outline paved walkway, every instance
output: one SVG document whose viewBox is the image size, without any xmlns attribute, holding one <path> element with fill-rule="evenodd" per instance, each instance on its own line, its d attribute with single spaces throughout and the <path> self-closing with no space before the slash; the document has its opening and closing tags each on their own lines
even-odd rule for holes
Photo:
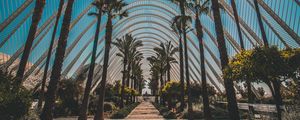
<svg viewBox="0 0 300 120">
<path fill-rule="evenodd" d="M 149 102 L 143 102 L 135 108 L 127 117 L 126 119 L 151 119 L 160 120 L 164 120 L 162 116 L 160 114 L 159 116 L 159 111 Z"/>
</svg>

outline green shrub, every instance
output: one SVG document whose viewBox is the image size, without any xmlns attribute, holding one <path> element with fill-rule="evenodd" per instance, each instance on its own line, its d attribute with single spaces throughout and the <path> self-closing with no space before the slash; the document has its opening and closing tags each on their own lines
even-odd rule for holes
<svg viewBox="0 0 300 120">
<path fill-rule="evenodd" d="M 81 93 L 81 88 L 79 85 L 78 81 L 76 81 L 72 79 L 64 79 L 59 82 L 56 102 L 55 107 L 54 115 L 55 117 L 64 116 L 69 116 L 78 115 L 80 106 L 79 101 L 81 101 L 80 97 L 82 92 Z"/>
<path fill-rule="evenodd" d="M 168 111 L 164 113 L 163 112 L 163 117 L 167 119 L 176 119 L 176 114 L 174 112 Z"/>
<path fill-rule="evenodd" d="M 177 117 L 176 118 L 176 113 L 175 113 L 171 111 L 166 107 L 163 106 L 156 103 L 152 103 L 157 110 L 158 108 L 158 110 L 163 117 L 167 119 L 176 119 Z"/>
<path fill-rule="evenodd" d="M 165 113 L 169 111 L 170 110 L 166 107 L 159 107 L 159 112 L 161 113 Z"/>
<path fill-rule="evenodd" d="M 105 102 L 104 105 L 104 112 L 111 112 L 116 109 L 116 106 L 114 105 L 115 104 L 110 102 L 110 103 Z"/>
<path fill-rule="evenodd" d="M 119 110 L 113 114 L 112 115 L 110 118 L 113 119 L 122 119 L 126 117 L 126 115 L 127 117 L 129 113 L 130 115 L 130 113 L 134 108 L 140 104 L 139 102 L 135 103 L 134 103 L 123 108 Z"/>
<path fill-rule="evenodd" d="M 27 114 L 31 104 L 31 100 L 32 101 L 30 92 L 24 88 L 20 88 L 19 91 L 15 91 L 11 90 L 12 86 L 12 77 L 8 76 L 4 74 L 0 73 L 0 119 L 6 120 L 15 119 L 22 119 Z"/>
<path fill-rule="evenodd" d="M 195 119 L 203 119 L 204 117 L 202 112 L 200 111 L 194 111 L 190 114 L 192 114 L 192 118 Z M 186 110 L 183 114 L 183 119 L 188 119 L 189 118 L 189 114 Z"/>
</svg>

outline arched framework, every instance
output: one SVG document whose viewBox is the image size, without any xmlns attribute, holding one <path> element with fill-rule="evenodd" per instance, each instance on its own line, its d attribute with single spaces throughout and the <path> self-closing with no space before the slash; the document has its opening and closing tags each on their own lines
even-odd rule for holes
<svg viewBox="0 0 300 120">
<path fill-rule="evenodd" d="M 128 33 L 143 41 L 144 47 L 139 49 L 143 53 L 145 58 L 155 54 L 152 48 L 157 46 L 162 42 L 172 41 L 173 46 L 178 46 L 178 41 L 179 37 L 172 31 L 170 27 L 173 17 L 179 14 L 178 6 L 166 0 L 124 0 L 130 4 L 123 9 L 129 10 L 129 17 L 118 21 L 114 21 L 113 36 L 113 40 L 119 38 Z M 14 71 L 18 68 L 18 59 L 21 55 L 24 48 L 25 38 L 26 38 L 30 24 L 32 12 L 34 7 L 34 0 L 21 0 L 12 2 L 9 0 L 4 0 L 0 2 L 0 10 L 3 15 L 0 19 L 0 51 L 1 55 L 0 58 L 1 68 L 8 69 Z M 91 4 L 94 0 L 78 0 L 75 2 L 70 31 L 70 36 L 68 39 L 68 45 L 65 56 L 65 60 L 62 74 L 66 77 L 74 77 L 78 74 L 79 70 L 89 63 L 89 59 L 91 56 L 91 48 L 94 37 L 96 18 L 88 16 L 87 13 L 95 10 Z M 262 10 L 263 20 L 266 30 L 267 36 L 271 45 L 275 45 L 281 48 L 291 47 L 295 48 L 300 46 L 300 12 L 299 3 L 295 4 L 295 1 L 286 1 L 282 4 L 273 0 L 263 0 L 258 2 Z M 45 59 L 47 55 L 47 51 L 44 46 L 48 46 L 53 29 L 54 21 L 57 11 L 59 0 L 46 0 L 47 2 L 43 16 L 38 29 L 30 57 L 30 66 L 26 72 L 25 77 L 30 82 L 38 83 L 39 79 L 32 80 L 31 76 L 39 77 L 45 64 Z M 209 82 L 221 93 L 224 89 L 223 82 L 221 76 L 221 67 L 217 47 L 217 43 L 212 15 L 208 14 L 200 17 L 203 24 L 205 47 L 205 61 L 207 65 L 207 75 Z M 255 13 L 253 4 L 251 0 L 237 1 L 241 27 L 246 49 L 250 49 L 258 45 L 262 45 L 261 37 L 257 23 L 253 18 L 255 18 Z M 222 11 L 222 21 L 224 25 L 224 34 L 226 39 L 227 51 L 231 56 L 237 53 L 241 50 L 238 36 L 234 21 L 233 12 L 230 6 L 230 0 L 220 0 L 220 4 L 225 8 Z M 191 31 L 188 35 L 189 68 L 192 82 L 201 83 L 200 63 L 199 59 L 198 42 L 195 31 Z M 110 82 L 121 79 L 122 64 L 121 59 L 116 56 L 117 48 L 113 46 L 111 52 L 109 71 Z M 95 75 L 94 88 L 99 82 L 101 74 L 101 65 L 103 61 L 104 37 L 106 16 L 103 16 L 104 20 L 101 26 L 101 31 L 96 61 L 99 65 L 96 70 L 97 74 Z M 171 79 L 179 80 L 179 65 L 172 63 Z M 143 59 L 145 76 L 149 75 L 147 61 Z M 193 12 L 188 8 L 187 13 L 193 17 L 195 17 Z M 180 56 L 176 53 L 175 57 L 178 61 Z M 57 47 L 57 38 L 53 46 Z M 287 15 L 279 12 L 285 10 Z M 54 58 L 55 49 L 51 52 Z M 3 6 L 7 6 L 5 11 Z"/>
</svg>

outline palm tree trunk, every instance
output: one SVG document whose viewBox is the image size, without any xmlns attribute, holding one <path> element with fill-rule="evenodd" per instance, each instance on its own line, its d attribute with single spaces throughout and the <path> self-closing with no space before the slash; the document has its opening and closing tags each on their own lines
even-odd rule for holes
<svg viewBox="0 0 300 120">
<path fill-rule="evenodd" d="M 159 93 L 158 94 L 159 88 L 158 89 L 159 83 L 159 76 L 156 76 L 156 80 L 155 78 L 156 83 L 155 96 L 155 102 L 158 103 L 159 103 L 158 95 Z"/>
<path fill-rule="evenodd" d="M 258 23 L 260 28 L 262 37 L 264 44 L 265 47 L 269 47 L 268 41 L 266 36 L 265 29 L 264 28 L 262 19 L 261 14 L 259 8 L 258 1 L 256 0 L 254 0 L 255 9 L 257 14 Z"/>
<path fill-rule="evenodd" d="M 73 6 L 74 0 L 68 0 L 68 4 L 65 13 L 62 26 L 61 31 L 60 37 L 58 41 L 58 46 L 57 46 L 55 58 L 53 68 L 51 75 L 49 84 L 46 98 L 45 103 L 41 117 L 42 120 L 52 120 L 53 118 L 53 116 L 52 116 L 54 108 L 57 85 L 61 77 L 61 72 L 63 64 L 64 56 L 67 45 L 67 41 L 69 33 L 70 24 L 71 20 Z"/>
<path fill-rule="evenodd" d="M 274 88 L 274 92 L 273 96 L 274 94 L 273 98 L 274 96 L 277 112 L 277 114 L 278 120 L 281 120 L 282 118 L 281 116 L 282 110 L 281 106 L 283 105 L 282 99 L 280 91 L 280 82 L 277 80 L 272 80 L 273 88 Z"/>
<path fill-rule="evenodd" d="M 105 44 L 104 64 L 103 67 L 102 79 L 100 85 L 99 94 L 98 99 L 99 97 L 99 102 L 97 107 L 97 111 L 95 115 L 94 120 L 104 120 L 104 109 L 103 109 L 105 93 L 105 89 L 107 76 L 107 72 L 109 59 L 109 54 L 111 46 L 112 34 L 112 27 L 113 29 L 112 22 L 112 16 L 110 15 L 108 15 L 108 19 L 106 27 Z"/>
<path fill-rule="evenodd" d="M 171 68 L 170 64 L 167 60 L 168 64 L 167 62 L 167 81 L 170 82 L 171 78 L 170 72 Z"/>
<path fill-rule="evenodd" d="M 190 83 L 189 74 L 189 69 L 188 56 L 187 41 L 187 34 L 185 29 L 186 25 L 186 23 L 184 20 L 182 24 L 183 28 L 182 29 L 183 33 L 184 45 L 185 61 L 185 68 L 187 88 L 188 100 L 188 113 L 190 113 L 189 115 L 189 119 L 192 119 L 192 115 L 191 114 L 193 111 L 191 99 Z M 185 1 L 181 1 L 180 3 L 180 7 L 181 15 L 183 16 L 187 15 L 185 13 Z"/>
<path fill-rule="evenodd" d="M 123 65 L 123 73 L 122 80 L 121 95 L 120 104 L 120 108 L 123 108 L 124 106 L 124 99 L 125 85 L 127 70 L 126 72 L 127 58 L 125 54 Z"/>
<path fill-rule="evenodd" d="M 131 65 L 132 63 L 130 61 L 127 67 L 127 75 L 126 86 L 129 87 L 130 87 L 130 77 Z"/>
<path fill-rule="evenodd" d="M 297 69 L 297 74 L 295 80 L 295 81 L 297 85 L 297 93 L 296 98 L 299 100 L 295 102 L 298 104 L 299 110 L 300 108 L 300 78 L 299 80 L 300 75 L 299 77 L 300 71 L 298 70 Z"/>
<path fill-rule="evenodd" d="M 46 64 L 44 69 L 41 88 L 39 95 L 38 108 L 40 110 L 42 106 L 42 104 L 44 100 L 44 95 L 45 87 L 47 76 L 47 74 L 50 62 L 51 55 L 53 47 L 53 46 L 55 39 L 57 29 L 59 21 L 62 11 L 63 6 L 64 4 L 64 0 L 60 0 L 58 11 L 56 18 L 54 29 L 52 35 L 51 41 L 49 47 L 46 60 Z"/>
<path fill-rule="evenodd" d="M 253 99 L 254 95 L 252 93 L 251 87 L 251 83 L 248 79 L 246 82 L 247 86 L 248 96 L 248 104 L 253 104 L 254 98 Z M 252 117 L 254 113 L 254 109 L 252 105 L 250 105 L 248 106 L 249 110 L 249 119 L 252 120 Z"/>
<path fill-rule="evenodd" d="M 91 62 L 88 75 L 88 79 L 87 80 L 85 89 L 82 103 L 81 108 L 79 113 L 79 117 L 78 120 L 86 120 L 87 118 L 87 112 L 88 108 L 89 98 L 90 93 L 93 79 L 94 73 L 95 64 L 96 60 L 97 49 L 98 45 L 99 35 L 101 24 L 102 10 L 100 9 L 98 10 L 97 21 L 98 19 L 97 24 L 96 30 L 95 37 L 93 45 L 93 49 L 92 53 Z"/>
<path fill-rule="evenodd" d="M 180 95 L 181 93 L 180 102 L 180 106 L 179 110 L 182 111 L 184 110 L 185 104 L 184 99 L 185 95 L 184 94 L 185 90 L 184 89 L 184 70 L 183 55 L 183 48 L 182 39 L 182 35 L 183 34 L 179 33 L 179 46 L 180 62 L 180 92 L 181 90 Z"/>
<path fill-rule="evenodd" d="M 25 45 L 24 51 L 21 59 L 19 64 L 19 68 L 16 75 L 14 90 L 18 90 L 22 83 L 24 74 L 28 60 L 31 50 L 32 45 L 34 40 L 36 36 L 35 36 L 38 26 L 39 23 L 41 19 L 43 11 L 45 4 L 45 0 L 37 0 L 36 3 L 33 14 L 32 19 L 31 25 L 30 28 L 27 39 Z"/>
<path fill-rule="evenodd" d="M 231 6 L 233 10 L 235 21 L 237 28 L 240 41 L 240 45 L 242 50 L 244 50 L 245 49 L 244 44 L 243 38 L 242 35 L 241 28 L 239 22 L 239 18 L 236 6 L 235 0 L 231 0 Z"/>
<path fill-rule="evenodd" d="M 196 13 L 196 26 L 197 36 L 199 41 L 200 57 L 201 65 L 200 63 L 201 68 L 201 72 L 202 86 L 202 93 L 204 109 L 204 116 L 206 120 L 211 120 L 212 118 L 210 109 L 209 104 L 209 99 L 207 89 L 206 71 L 205 66 L 204 48 L 204 42 L 202 38 L 203 38 L 203 34 L 201 20 L 200 22 L 198 11 Z"/>
<path fill-rule="evenodd" d="M 212 0 L 212 8 L 214 17 L 216 34 L 217 34 L 218 46 L 219 51 L 220 53 L 220 57 L 222 69 L 223 71 L 228 65 L 228 61 L 229 63 L 228 56 L 226 46 L 223 29 L 219 7 L 219 5 L 218 0 Z M 225 90 L 226 92 L 228 104 L 228 110 L 230 114 L 229 115 L 232 120 L 238 120 L 240 119 L 239 114 L 236 98 L 235 90 L 233 86 L 233 81 L 228 79 L 224 79 Z"/>
<path fill-rule="evenodd" d="M 127 83 L 126 84 L 128 85 L 126 85 L 129 89 L 130 85 L 130 78 L 131 64 L 132 64 L 130 61 L 127 67 L 129 68 L 127 68 L 128 72 L 127 70 L 127 77 L 126 75 L 127 79 L 126 81 Z M 129 103 L 129 96 L 126 96 L 126 103 Z"/>
<path fill-rule="evenodd" d="M 161 68 L 162 67 L 160 71 L 160 93 L 162 93 L 162 90 L 164 86 L 163 73 L 164 73 L 163 70 L 163 66 L 162 68 L 163 64 L 161 64 Z M 163 105 L 164 105 L 165 102 L 164 101 L 163 96 L 160 96 L 160 104 Z"/>
</svg>

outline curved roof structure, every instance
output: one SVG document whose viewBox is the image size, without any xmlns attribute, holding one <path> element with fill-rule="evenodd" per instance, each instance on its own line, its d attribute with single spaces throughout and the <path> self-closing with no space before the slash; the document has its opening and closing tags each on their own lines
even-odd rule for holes
<svg viewBox="0 0 300 120">
<path fill-rule="evenodd" d="M 174 46 L 178 46 L 178 36 L 174 33 L 170 27 L 173 16 L 179 15 L 179 10 L 177 5 L 172 3 L 168 0 L 124 0 L 129 4 L 126 8 L 129 12 L 129 16 L 119 21 L 113 21 L 113 40 L 129 33 L 135 37 L 143 41 L 144 45 L 140 50 L 144 53 L 144 58 L 154 55 L 153 47 L 158 46 L 160 42 L 171 41 Z M 34 0 L 0 0 L 0 52 L 0 62 L 10 69 L 14 70 L 16 66 L 12 64 L 19 59 L 21 56 L 29 29 L 34 6 Z M 263 21 L 267 36 L 270 45 L 275 45 L 282 49 L 287 47 L 296 48 L 300 48 L 300 9 L 298 0 L 259 0 Z M 63 69 L 62 74 L 68 77 L 76 75 L 89 61 L 91 55 L 93 38 L 96 25 L 96 18 L 86 15 L 90 12 L 95 11 L 91 4 L 95 0 L 76 0 L 74 6 L 74 10 L 72 14 L 72 19 Z M 25 76 L 26 79 L 31 75 L 40 75 L 41 70 L 44 66 L 48 45 L 50 41 L 59 2 L 59 0 L 46 0 L 47 3 L 37 32 L 36 37 L 29 60 L 33 65 L 27 69 Z M 205 46 L 205 61 L 207 65 L 207 75 L 209 82 L 221 93 L 224 89 L 221 74 L 220 62 L 216 36 L 212 14 L 200 16 L 203 25 Z M 261 35 L 257 20 L 253 2 L 252 0 L 237 0 L 236 2 L 243 36 L 246 50 L 263 44 Z M 218 0 L 224 8 L 221 13 L 228 55 L 232 56 L 239 52 L 241 48 L 232 10 L 230 6 L 230 0 Z M 198 44 L 195 31 L 188 32 L 188 44 L 190 76 L 193 82 L 200 82 L 201 78 Z M 109 81 L 112 81 L 121 79 L 121 68 L 122 64 L 121 59 L 116 56 L 117 48 L 113 46 L 111 49 L 109 71 Z M 102 64 L 104 52 L 104 38 L 106 19 L 106 15 L 103 18 L 97 56 L 97 63 Z M 171 79 L 175 80 L 179 80 L 179 65 L 172 63 Z M 147 61 L 143 59 L 144 76 L 148 76 L 149 67 Z M 95 77 L 99 80 L 101 73 L 100 66 Z M 188 10 L 187 14 L 194 17 L 194 11 Z M 179 60 L 179 55 L 174 56 Z M 54 59 L 54 53 L 51 59 Z M 56 41 L 55 47 L 58 45 Z M 57 34 L 61 33 L 58 30 Z"/>
</svg>

